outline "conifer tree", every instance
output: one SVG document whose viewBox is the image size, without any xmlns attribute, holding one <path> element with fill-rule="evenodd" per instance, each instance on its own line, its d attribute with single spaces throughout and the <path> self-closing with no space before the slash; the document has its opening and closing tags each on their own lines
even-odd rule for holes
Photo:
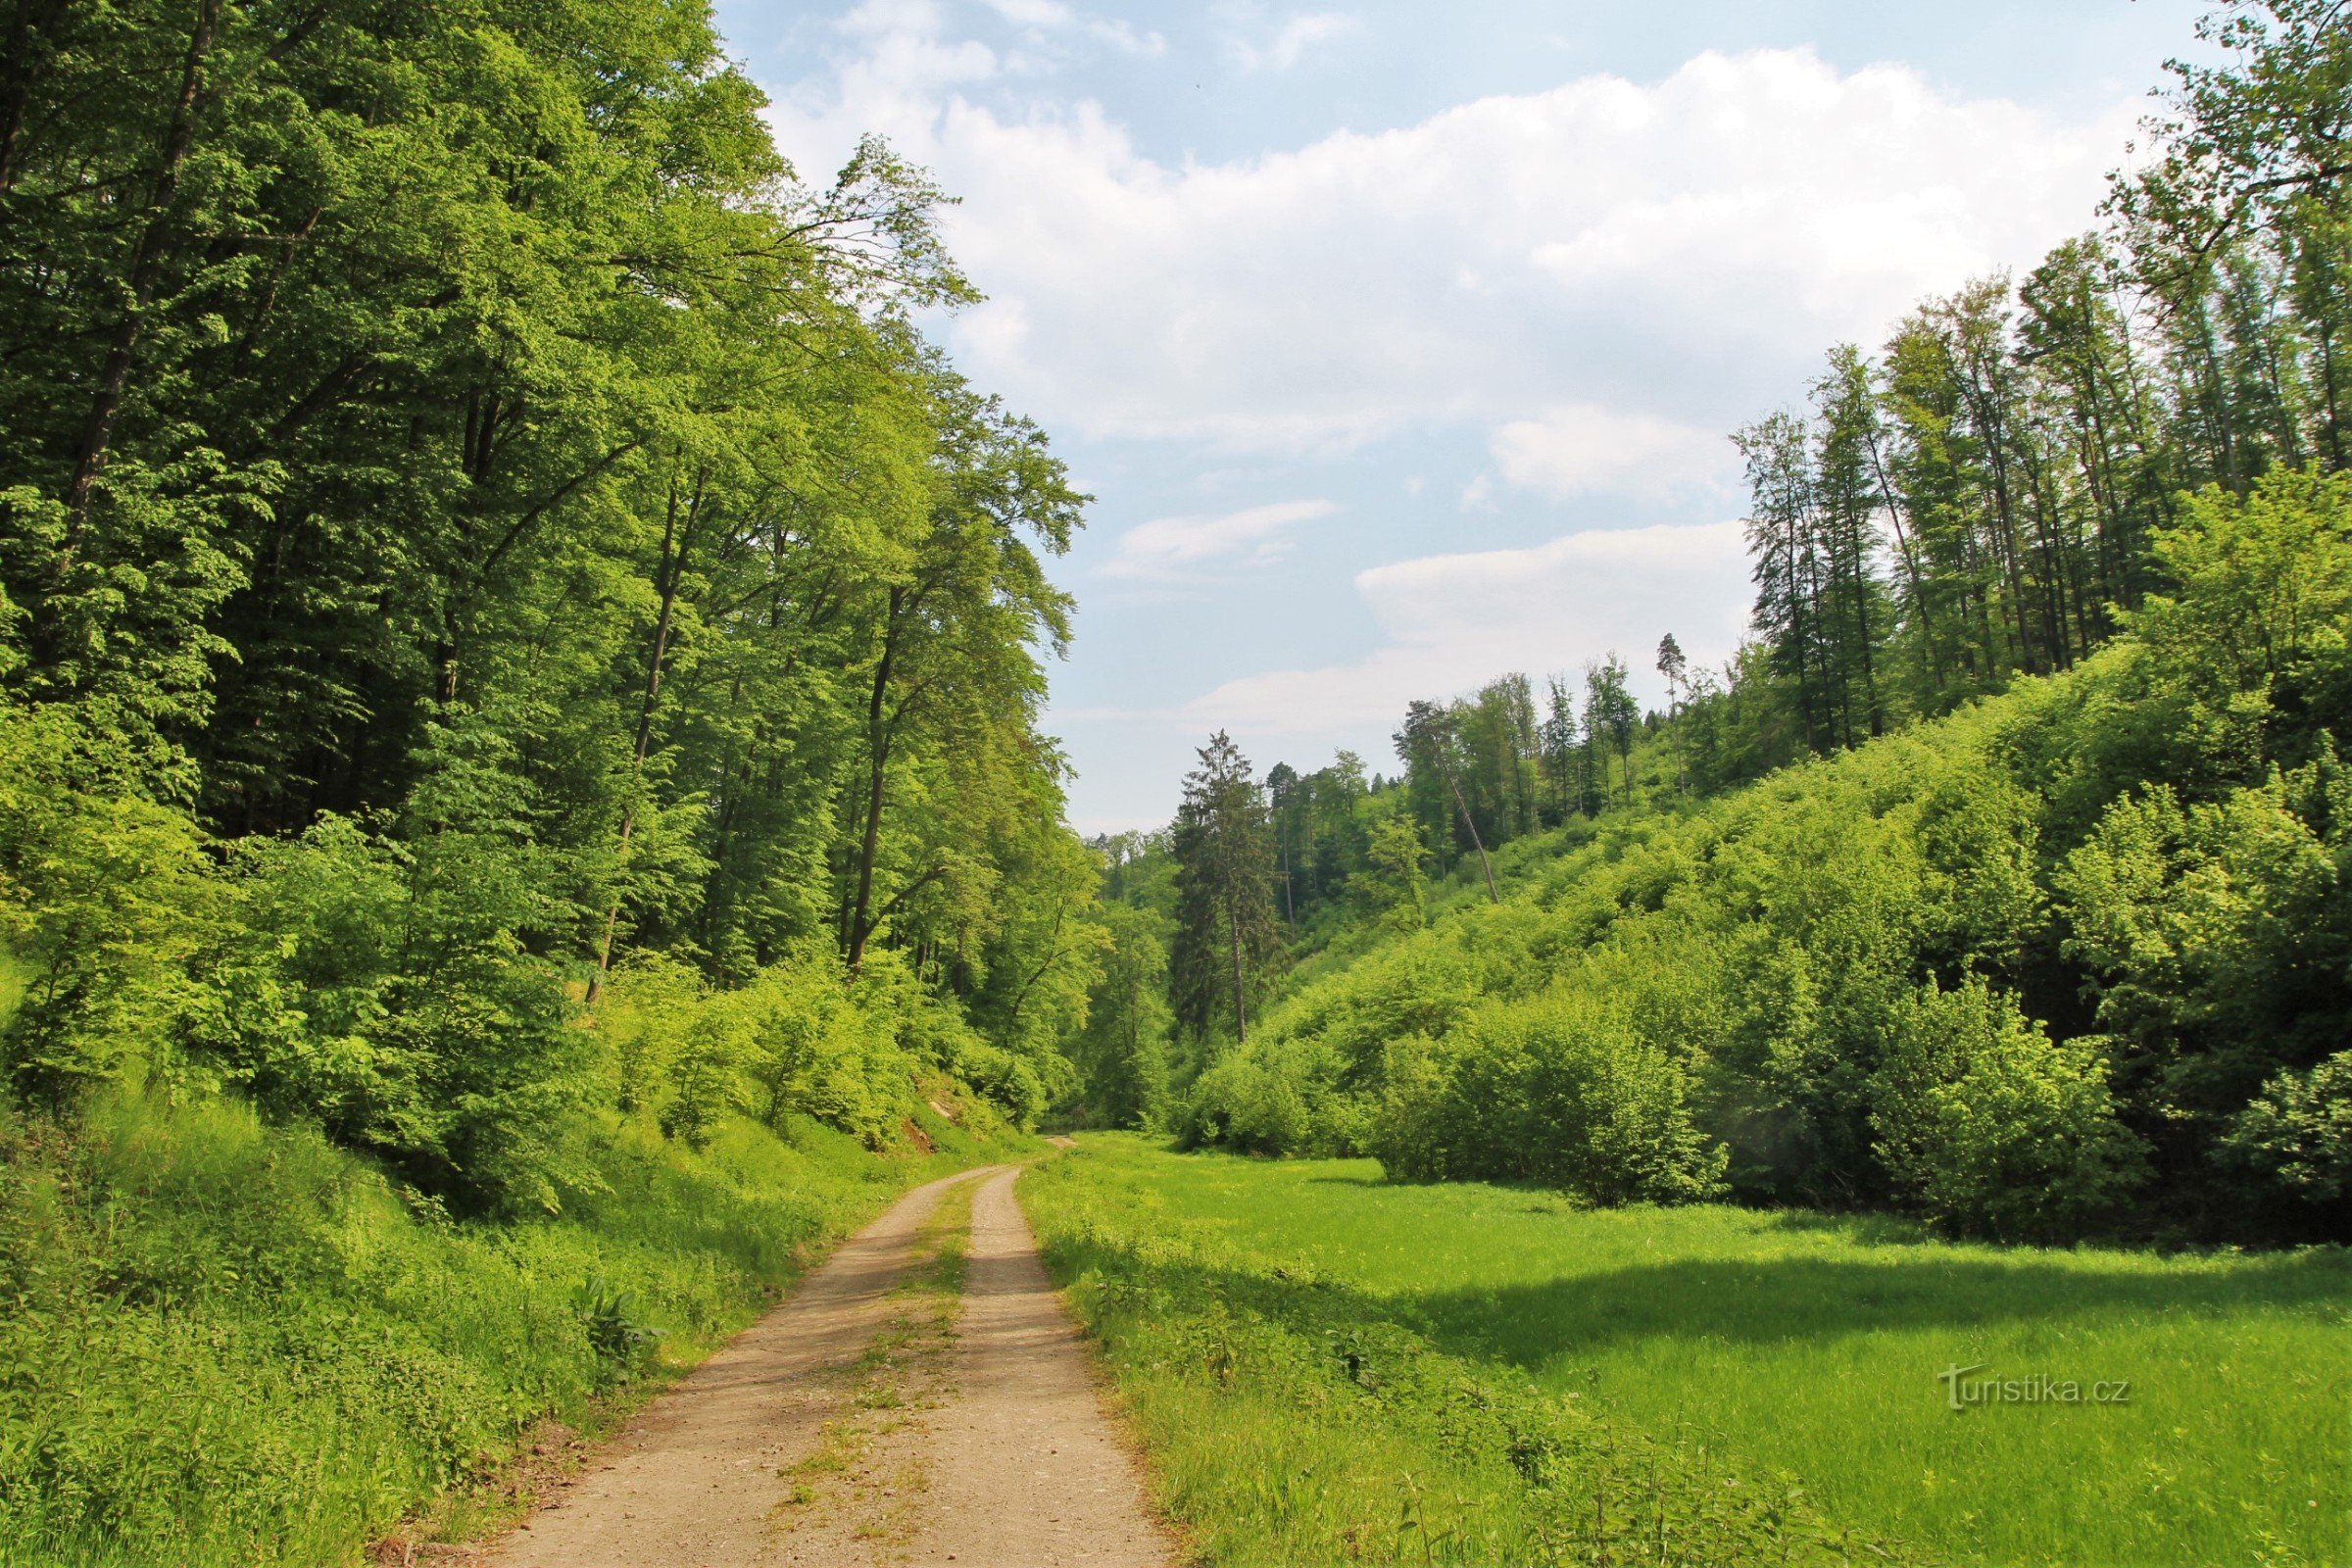
<svg viewBox="0 0 2352 1568">
<path fill-rule="evenodd" d="M 1236 1041 L 1246 1041 L 1252 998 L 1264 989 L 1281 946 L 1273 900 L 1274 859 L 1268 808 L 1248 760 L 1221 730 L 1198 754 L 1200 766 L 1188 776 L 1169 845 L 1175 861 L 1175 934 L 1170 956 L 1171 1002 L 1177 1022 L 1197 1038 L 1206 1038 L 1229 1019 Z"/>
</svg>

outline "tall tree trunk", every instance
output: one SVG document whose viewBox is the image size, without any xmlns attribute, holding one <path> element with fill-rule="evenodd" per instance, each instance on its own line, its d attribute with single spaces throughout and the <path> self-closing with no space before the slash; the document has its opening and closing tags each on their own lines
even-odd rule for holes
<svg viewBox="0 0 2352 1568">
<path fill-rule="evenodd" d="M 1882 499 L 1886 508 L 1912 591 L 1912 600 L 1920 614 L 1924 640 L 1936 691 L 1939 696 L 1945 682 L 1941 657 L 1934 626 L 1931 607 L 1914 550 L 1879 450 L 1876 432 L 1866 432 L 1865 438 Z"/>
<path fill-rule="evenodd" d="M 1441 757 L 1441 766 L 1466 830 L 1470 836 L 1479 858 L 1492 902 L 1498 906 L 1499 898 L 1490 859 L 1472 819 L 1450 765 Z"/>
<path fill-rule="evenodd" d="M 104 462 L 124 395 L 135 350 L 156 285 L 164 238 L 181 169 L 192 139 L 206 62 L 212 48 L 220 0 L 199 0 L 178 94 L 166 133 L 156 176 L 126 270 L 124 308 L 113 335 L 79 442 L 67 497 L 69 519 L 66 550 L 71 557 L 86 516 L 92 485 Z"/>
<path fill-rule="evenodd" d="M 637 804 L 650 748 L 656 708 L 662 685 L 676 602 L 695 517 L 704 501 L 701 478 L 689 506 L 684 530 L 680 526 L 680 505 L 674 474 L 669 486 L 658 578 L 659 606 L 632 750 L 631 788 L 618 833 L 617 864 L 624 873 L 629 859 Z M 586 1001 L 592 1005 L 598 1001 L 608 977 L 614 944 L 622 892 L 616 886 L 604 924 L 596 973 L 590 982 Z"/>
<path fill-rule="evenodd" d="M 1241 937 L 1241 923 L 1233 896 L 1232 879 L 1227 877 L 1226 907 L 1233 987 L 1233 998 L 1238 1044 L 1247 1045 L 1246 994 L 1247 989 Z"/>
<path fill-rule="evenodd" d="M 1128 1042 L 1128 1068 L 1139 1080 L 1135 1085 L 1136 1099 L 1137 1126 L 1143 1126 L 1148 1108 L 1143 1102 L 1143 1087 L 1140 1083 L 1140 1020 L 1138 1014 L 1138 985 L 1131 962 L 1125 974 L 1127 1006 L 1126 1015 Z"/>
<path fill-rule="evenodd" d="M 847 932 L 846 963 L 854 973 L 859 967 L 870 929 L 868 924 L 890 744 L 884 717 L 906 596 L 905 588 L 893 587 L 890 592 L 889 614 L 883 649 L 874 673 L 868 705 L 869 774 L 862 835 L 857 867 L 856 889 Z"/>
</svg>

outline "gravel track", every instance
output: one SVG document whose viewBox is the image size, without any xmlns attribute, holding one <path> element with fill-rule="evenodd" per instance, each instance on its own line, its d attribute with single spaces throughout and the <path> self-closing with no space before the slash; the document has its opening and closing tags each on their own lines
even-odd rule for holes
<svg viewBox="0 0 2352 1568">
<path fill-rule="evenodd" d="M 1179 1555 L 1150 1507 L 1138 1465 L 1104 1407 L 1086 1350 L 1045 1273 L 1012 1191 L 1019 1170 L 999 1165 L 918 1187 L 808 1277 L 797 1293 L 650 1404 L 588 1468 L 476 1561 L 505 1568 L 816 1568 L 954 1563 L 958 1568 L 1169 1568 Z M 923 1223 L 949 1187 L 977 1179 L 962 1307 L 926 1318 L 904 1290 Z"/>
</svg>

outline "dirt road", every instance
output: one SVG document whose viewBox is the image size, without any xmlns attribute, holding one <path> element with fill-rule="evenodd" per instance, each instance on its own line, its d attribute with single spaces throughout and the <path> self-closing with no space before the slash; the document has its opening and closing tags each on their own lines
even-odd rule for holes
<svg viewBox="0 0 2352 1568">
<path fill-rule="evenodd" d="M 1101 1403 L 1085 1352 L 1037 1257 L 1034 1240 L 1012 1195 L 1017 1169 L 991 1167 L 921 1187 L 841 1249 L 787 1301 L 649 1405 L 598 1460 L 482 1559 L 508 1568 L 780 1568 L 953 1563 L 958 1568 L 1157 1568 L 1177 1561 L 1171 1543 L 1151 1513 L 1136 1467 Z M 960 1216 L 961 1184 L 978 1183 L 961 1267 L 949 1226 Z"/>
<path fill-rule="evenodd" d="M 917 1564 L 980 1564 L 990 1568 L 1146 1568 L 1174 1561 L 1166 1539 L 1147 1510 L 1132 1459 L 1102 1412 L 1085 1350 L 1037 1255 L 1035 1239 L 1012 1194 L 1016 1171 L 989 1178 L 973 1201 L 968 1277 L 953 1378 L 956 1394 L 931 1423 L 930 1504 L 907 1560 Z"/>
</svg>

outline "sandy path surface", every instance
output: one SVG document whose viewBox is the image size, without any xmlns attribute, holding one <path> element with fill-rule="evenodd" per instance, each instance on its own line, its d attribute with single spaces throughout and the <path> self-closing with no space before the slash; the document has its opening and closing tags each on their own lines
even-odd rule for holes
<svg viewBox="0 0 2352 1568">
<path fill-rule="evenodd" d="M 984 1568 L 1160 1568 L 1177 1560 L 1170 1542 L 1152 1514 L 1136 1462 L 1105 1413 L 1088 1355 L 1041 1262 L 1032 1232 L 1013 1196 L 1017 1170 L 994 1176 L 975 1194 L 964 1307 L 951 1373 L 956 1395 L 930 1421 L 927 1507 L 906 1562 Z"/>
<path fill-rule="evenodd" d="M 1017 1170 L 992 1167 L 919 1188 L 809 1276 L 793 1298 L 647 1407 L 591 1470 L 488 1555 L 505 1568 L 872 1568 L 952 1563 L 970 1568 L 1172 1568 L 1178 1552 L 1151 1512 L 1138 1467 L 1102 1405 L 1087 1353 L 1037 1256 L 1034 1238 L 1012 1195 Z M 909 1271 L 918 1231 L 948 1186 L 977 1177 L 961 1311 L 942 1295 L 925 1299 Z"/>
<path fill-rule="evenodd" d="M 776 1532 L 770 1517 L 788 1493 L 782 1471 L 815 1447 L 844 1401 L 843 1375 L 889 1321 L 892 1292 L 909 1261 L 916 1231 L 948 1187 L 985 1172 L 967 1172 L 915 1189 L 806 1278 L 793 1296 L 646 1407 L 591 1467 L 489 1552 L 486 1561 L 504 1568 L 734 1568 L 767 1561 Z"/>
</svg>

